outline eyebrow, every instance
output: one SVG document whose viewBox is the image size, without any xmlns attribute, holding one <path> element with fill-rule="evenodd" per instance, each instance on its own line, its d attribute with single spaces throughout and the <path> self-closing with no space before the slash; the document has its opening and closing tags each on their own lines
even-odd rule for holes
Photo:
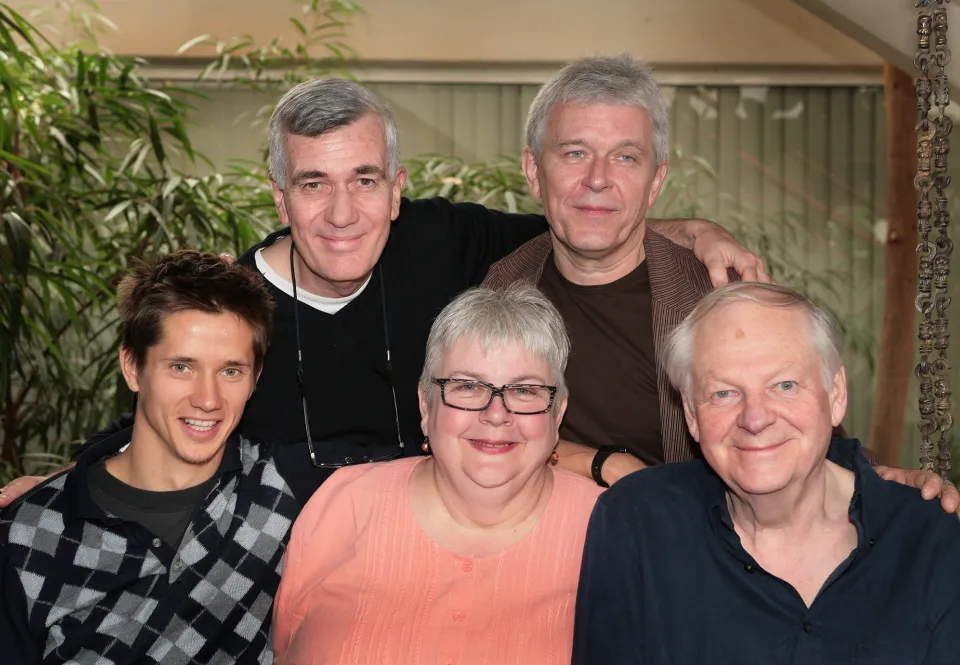
<svg viewBox="0 0 960 665">
<path fill-rule="evenodd" d="M 467 378 L 474 379 L 480 381 L 486 381 L 485 375 L 479 373 L 467 371 L 458 371 L 449 372 L 451 377 L 459 375 Z"/>
<path fill-rule="evenodd" d="M 326 172 L 318 170 L 303 170 L 295 173 L 293 179 L 294 182 L 301 182 L 305 180 L 320 179 L 327 177 Z"/>
<path fill-rule="evenodd" d="M 177 355 L 168 357 L 162 358 L 162 362 L 192 364 L 200 362 L 197 358 L 187 356 Z M 226 367 L 239 367 L 248 368 L 252 365 L 248 362 L 239 360 L 228 359 L 221 362 L 221 366 Z"/>
<path fill-rule="evenodd" d="M 359 175 L 375 175 L 384 177 L 385 173 L 384 169 L 376 165 L 363 165 L 353 169 L 354 174 Z"/>
<path fill-rule="evenodd" d="M 641 152 L 645 152 L 647 148 L 643 142 L 629 139 L 620 142 L 614 146 L 614 149 L 618 149 L 628 147 L 634 148 Z M 586 146 L 587 142 L 583 139 L 570 139 L 557 144 L 557 148 L 582 146 Z"/>
<path fill-rule="evenodd" d="M 791 377 L 795 375 L 799 377 L 804 370 L 791 363 L 784 363 L 779 365 L 766 375 L 764 382 L 768 382 L 781 375 L 786 374 Z M 733 384 L 730 380 L 716 373 L 709 372 L 700 377 L 702 383 L 712 381 L 727 384 Z M 780 379 L 783 380 L 795 380 L 793 379 Z"/>
<path fill-rule="evenodd" d="M 199 361 L 195 358 L 181 355 L 166 357 L 162 358 L 162 362 L 188 363 L 195 363 Z"/>
<path fill-rule="evenodd" d="M 647 145 L 640 141 L 630 140 L 626 140 L 619 143 L 614 147 L 619 148 L 634 148 L 644 154 L 647 150 Z"/>
<path fill-rule="evenodd" d="M 511 381 L 509 383 L 536 382 L 542 385 L 546 385 L 546 381 L 541 376 L 529 374 L 516 377 Z"/>
<path fill-rule="evenodd" d="M 546 385 L 545 381 L 541 376 L 530 374 L 514 377 L 511 381 L 507 381 L 506 385 L 519 383 L 527 381 L 533 381 L 537 382 L 541 385 Z M 456 371 L 451 372 L 451 376 L 455 376 L 459 375 L 467 378 L 489 383 L 490 381 L 482 374 L 466 371 Z"/>
<path fill-rule="evenodd" d="M 323 179 L 328 177 L 328 173 L 320 170 L 303 170 L 295 173 L 293 181 L 298 183 L 307 180 Z M 385 172 L 383 168 L 374 164 L 365 164 L 352 169 L 353 175 L 373 175 L 385 177 Z"/>
</svg>

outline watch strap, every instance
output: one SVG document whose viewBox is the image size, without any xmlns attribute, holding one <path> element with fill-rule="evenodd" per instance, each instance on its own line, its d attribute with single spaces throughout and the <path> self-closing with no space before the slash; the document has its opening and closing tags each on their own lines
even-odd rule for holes
<svg viewBox="0 0 960 665">
<path fill-rule="evenodd" d="M 605 482 L 602 476 L 602 468 L 605 462 L 610 455 L 616 453 L 628 453 L 627 449 L 623 448 L 616 448 L 609 446 L 601 446 L 594 455 L 591 467 L 591 474 L 596 483 L 601 487 L 608 488 L 609 484 Z"/>
</svg>

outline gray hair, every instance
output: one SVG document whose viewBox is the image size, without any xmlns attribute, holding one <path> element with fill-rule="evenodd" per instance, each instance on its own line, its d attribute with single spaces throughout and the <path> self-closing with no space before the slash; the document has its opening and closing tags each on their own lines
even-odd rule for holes
<svg viewBox="0 0 960 665">
<path fill-rule="evenodd" d="M 556 408 L 567 393 L 564 376 L 570 349 L 570 340 L 560 314 L 546 296 L 533 286 L 515 283 L 503 290 L 495 290 L 479 287 L 464 291 L 443 309 L 433 324 L 427 342 L 426 355 L 420 383 L 426 397 L 430 398 L 433 391 L 432 379 L 439 369 L 445 354 L 461 339 L 475 339 L 485 352 L 514 342 L 525 350 L 545 360 L 552 370 L 557 391 L 554 403 Z"/>
<path fill-rule="evenodd" d="M 661 356 L 664 367 L 673 385 L 685 395 L 692 406 L 692 372 L 693 344 L 697 326 L 710 313 L 722 307 L 739 302 L 751 302 L 767 308 L 801 310 L 807 317 L 811 333 L 811 342 L 821 360 L 824 384 L 829 389 L 837 373 L 842 366 L 843 338 L 842 333 L 834 317 L 797 291 L 783 286 L 767 283 L 741 282 L 726 285 L 713 291 L 703 298 L 683 322 L 668 335 Z"/>
<path fill-rule="evenodd" d="M 356 82 L 337 78 L 318 78 L 301 83 L 289 90 L 279 101 L 271 116 L 268 127 L 268 135 L 271 175 L 282 190 L 286 184 L 286 135 L 294 135 L 314 138 L 355 122 L 368 113 L 375 113 L 382 119 L 387 150 L 388 174 L 392 180 L 400 167 L 400 154 L 399 133 L 390 107 L 370 91 Z"/>
<path fill-rule="evenodd" d="M 540 158 L 548 117 L 552 109 L 558 103 L 601 104 L 636 106 L 647 112 L 653 121 L 655 154 L 658 165 L 667 162 L 669 157 L 669 120 L 663 96 L 648 67 L 642 62 L 625 53 L 614 57 L 597 56 L 582 58 L 567 65 L 541 87 L 529 109 L 525 130 L 525 141 L 536 159 Z"/>
</svg>

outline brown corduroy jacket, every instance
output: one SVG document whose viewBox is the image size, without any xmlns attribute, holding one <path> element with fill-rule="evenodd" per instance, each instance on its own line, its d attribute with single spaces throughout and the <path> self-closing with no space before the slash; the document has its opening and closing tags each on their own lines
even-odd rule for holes
<svg viewBox="0 0 960 665">
<path fill-rule="evenodd" d="M 673 387 L 659 361 L 662 345 L 667 334 L 689 314 L 702 297 L 713 289 L 707 269 L 690 251 L 675 244 L 647 228 L 643 239 L 652 295 L 654 348 L 657 358 L 657 382 L 660 399 L 659 407 L 664 455 L 666 462 L 684 461 L 699 456 L 698 446 L 689 433 L 684 417 L 680 395 Z M 551 236 L 548 232 L 529 241 L 490 268 L 482 285 L 491 288 L 503 288 L 518 280 L 537 285 L 552 251 Z M 735 271 L 729 270 L 730 281 L 740 280 Z"/>
</svg>

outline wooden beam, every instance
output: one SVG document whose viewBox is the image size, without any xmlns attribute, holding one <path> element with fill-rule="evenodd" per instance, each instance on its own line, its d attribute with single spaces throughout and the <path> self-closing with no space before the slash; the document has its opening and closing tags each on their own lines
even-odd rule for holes
<svg viewBox="0 0 960 665">
<path fill-rule="evenodd" d="M 917 194 L 913 183 L 916 172 L 916 105 L 914 77 L 885 62 L 884 75 L 886 108 L 887 166 L 887 208 L 886 287 L 880 351 L 877 364 L 875 396 L 868 441 L 868 445 L 885 464 L 899 466 L 904 427 L 906 402 L 913 375 L 913 354 L 916 346 L 915 313 L 914 303 L 917 287 L 917 225 L 916 216 Z"/>
</svg>

